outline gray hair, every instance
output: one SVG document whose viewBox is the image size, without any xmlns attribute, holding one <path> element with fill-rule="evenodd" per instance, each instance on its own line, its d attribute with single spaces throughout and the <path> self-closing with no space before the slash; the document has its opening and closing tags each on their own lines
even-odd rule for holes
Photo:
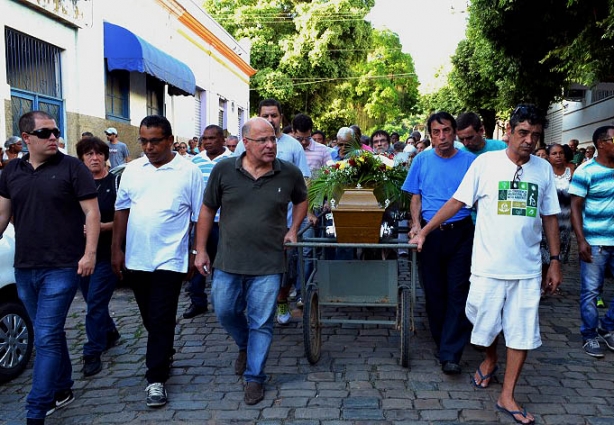
<svg viewBox="0 0 614 425">
<path fill-rule="evenodd" d="M 23 143 L 21 138 L 17 136 L 10 136 L 6 141 L 4 145 L 5 148 L 7 148 L 12 145 L 18 143 Z"/>
<path fill-rule="evenodd" d="M 355 134 L 353 130 L 351 128 L 347 127 L 343 127 L 341 128 L 340 128 L 337 134 L 337 138 L 343 138 L 341 139 L 355 140 Z"/>
</svg>

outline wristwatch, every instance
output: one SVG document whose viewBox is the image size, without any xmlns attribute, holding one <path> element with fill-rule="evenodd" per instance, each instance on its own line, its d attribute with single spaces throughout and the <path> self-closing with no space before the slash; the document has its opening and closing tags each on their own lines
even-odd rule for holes
<svg viewBox="0 0 614 425">
<path fill-rule="evenodd" d="M 194 249 L 193 248 L 190 252 L 190 254 L 195 255 L 199 254 L 198 253 L 198 251 Z"/>
<path fill-rule="evenodd" d="M 550 256 L 550 258 L 551 261 L 555 260 L 560 262 L 561 260 L 561 259 L 560 255 L 554 255 Z"/>
</svg>

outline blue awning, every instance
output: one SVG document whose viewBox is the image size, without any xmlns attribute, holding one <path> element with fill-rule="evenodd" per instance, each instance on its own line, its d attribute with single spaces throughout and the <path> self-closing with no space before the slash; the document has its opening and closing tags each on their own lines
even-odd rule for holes
<svg viewBox="0 0 614 425">
<path fill-rule="evenodd" d="M 120 69 L 130 71 L 136 71 L 149 74 L 169 84 L 169 94 L 177 94 L 194 95 L 196 90 L 195 78 L 193 73 L 187 65 L 155 47 L 123 27 L 106 22 L 104 22 L 104 53 L 109 71 Z"/>
</svg>

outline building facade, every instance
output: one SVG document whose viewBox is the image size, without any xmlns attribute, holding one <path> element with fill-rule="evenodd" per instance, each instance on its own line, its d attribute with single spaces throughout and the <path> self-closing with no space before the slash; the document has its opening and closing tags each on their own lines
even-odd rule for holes
<svg viewBox="0 0 614 425">
<path fill-rule="evenodd" d="M 249 64 L 249 42 L 237 42 L 212 17 L 190 0 L 4 0 L 0 17 L 3 31 L 0 35 L 6 65 L 0 68 L 0 92 L 4 101 L 4 112 L 0 117 L 0 141 L 18 133 L 17 122 L 20 115 L 31 110 L 45 110 L 55 117 L 71 154 L 82 132 L 89 131 L 104 139 L 104 130 L 109 127 L 117 127 L 120 140 L 128 144 L 133 152 L 141 151 L 137 144 L 138 126 L 144 115 L 164 114 L 172 124 L 176 139 L 185 141 L 197 135 L 209 124 L 219 125 L 231 134 L 239 134 L 242 124 L 248 119 L 249 103 L 249 79 L 256 72 Z"/>
</svg>

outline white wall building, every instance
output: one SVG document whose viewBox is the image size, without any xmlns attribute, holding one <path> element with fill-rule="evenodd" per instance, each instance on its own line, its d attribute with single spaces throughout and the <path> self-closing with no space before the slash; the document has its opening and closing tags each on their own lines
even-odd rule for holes
<svg viewBox="0 0 614 425">
<path fill-rule="evenodd" d="M 600 83 L 591 88 L 574 84 L 566 94 L 564 101 L 551 105 L 548 112 L 549 126 L 545 133 L 545 140 L 546 144 L 555 143 L 566 144 L 572 139 L 578 139 L 582 148 L 592 144 L 592 134 L 599 126 L 608 125 L 614 125 L 614 83 Z"/>
<path fill-rule="evenodd" d="M 0 91 L 5 107 L 0 117 L 0 141 L 18 133 L 17 120 L 22 113 L 37 109 L 46 110 L 56 118 L 71 154 L 82 132 L 89 131 L 104 139 L 104 129 L 116 126 L 121 140 L 130 145 L 131 150 L 140 150 L 136 142 L 139 123 L 144 116 L 155 113 L 165 115 L 171 122 L 175 136 L 183 141 L 200 134 L 208 124 L 217 124 L 232 134 L 238 134 L 249 112 L 249 79 L 256 72 L 249 64 L 249 44 L 237 42 L 195 2 L 187 0 L 2 0 L 0 18 L 3 29 L 0 40 L 5 66 L 0 66 Z"/>
</svg>

